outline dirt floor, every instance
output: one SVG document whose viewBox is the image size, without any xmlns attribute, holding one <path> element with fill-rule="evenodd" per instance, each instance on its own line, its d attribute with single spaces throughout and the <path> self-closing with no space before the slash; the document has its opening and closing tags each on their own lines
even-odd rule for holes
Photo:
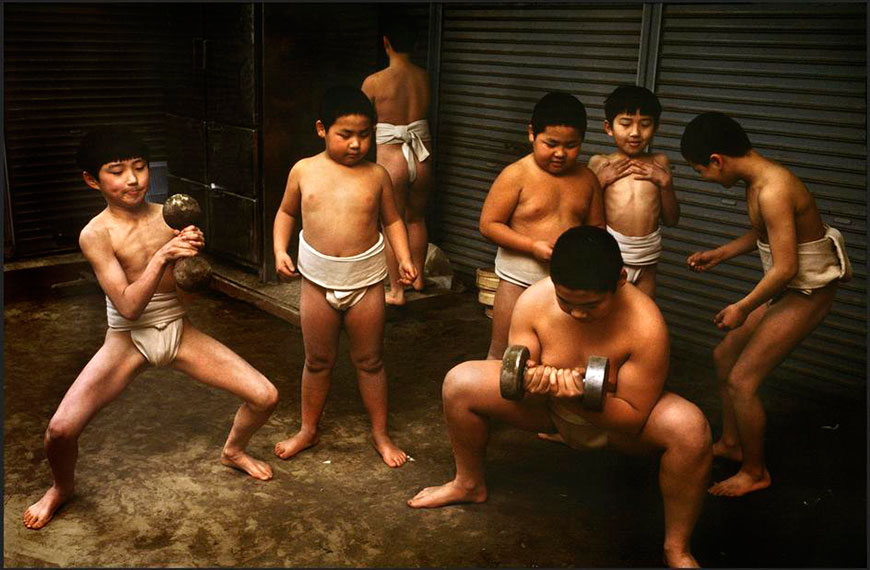
<svg viewBox="0 0 870 570">
<path fill-rule="evenodd" d="M 367 441 L 368 425 L 344 343 L 323 422 L 321 444 L 287 462 L 272 456 L 273 444 L 298 429 L 302 343 L 299 329 L 252 306 L 211 290 L 191 307 L 192 322 L 231 347 L 275 382 L 283 399 L 273 416 L 254 437 L 249 451 L 271 463 L 276 477 L 262 483 L 219 465 L 219 453 L 238 403 L 232 396 L 198 384 L 169 369 L 149 369 L 93 421 L 81 438 L 76 497 L 41 531 L 26 530 L 21 521 L 22 511 L 51 485 L 42 444 L 44 428 L 68 386 L 101 343 L 106 327 L 104 297 L 86 290 L 65 296 L 20 284 L 6 290 L 4 317 L 4 566 L 363 567 L 652 567 L 661 565 L 662 511 L 654 459 L 623 456 L 610 451 L 580 453 L 507 427 L 494 429 L 487 462 L 490 497 L 486 503 L 424 511 L 409 509 L 404 502 L 424 486 L 446 482 L 453 474 L 452 456 L 441 411 L 440 388 L 444 373 L 457 363 L 485 354 L 490 327 L 472 293 L 462 294 L 453 306 L 400 313 L 387 324 L 385 361 L 390 381 L 390 424 L 394 439 L 416 459 L 396 471 L 385 466 Z M 774 482 L 770 489 L 739 499 L 708 498 L 695 533 L 693 550 L 701 564 L 713 567 L 867 567 L 866 407 L 863 401 L 848 409 L 818 397 L 801 397 L 773 385 L 762 392 L 768 411 L 768 462 Z M 683 360 L 676 354 L 668 387 L 697 403 L 709 417 L 715 435 L 720 431 L 719 408 L 708 363 Z M 715 463 L 713 477 L 720 480 L 735 470 L 734 464 Z"/>
</svg>

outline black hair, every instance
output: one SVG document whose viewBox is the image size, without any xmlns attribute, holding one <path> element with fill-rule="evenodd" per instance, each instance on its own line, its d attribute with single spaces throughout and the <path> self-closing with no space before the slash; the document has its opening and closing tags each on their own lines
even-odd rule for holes
<svg viewBox="0 0 870 570">
<path fill-rule="evenodd" d="M 383 16 L 382 21 L 382 30 L 383 36 L 387 37 L 394 51 L 398 53 L 409 53 L 413 51 L 417 37 L 417 30 L 415 21 L 408 12 L 400 10 L 395 10 L 395 6 L 391 6 Z"/>
<path fill-rule="evenodd" d="M 707 112 L 697 116 L 688 123 L 681 138 L 680 149 L 684 158 L 691 163 L 705 166 L 709 164 L 711 154 L 716 153 L 734 157 L 745 156 L 752 148 L 750 141 L 742 127 L 735 120 L 720 112 Z"/>
<path fill-rule="evenodd" d="M 150 162 L 150 153 L 147 145 L 142 138 L 128 127 L 120 126 L 110 126 L 97 128 L 87 133 L 82 139 L 76 154 L 76 163 L 79 168 L 98 179 L 100 169 L 107 163 L 138 158 Z"/>
<path fill-rule="evenodd" d="M 612 124 L 616 116 L 621 113 L 633 114 L 638 112 L 642 115 L 647 115 L 653 117 L 655 126 L 658 126 L 662 110 L 661 105 L 656 95 L 645 87 L 633 85 L 621 85 L 608 95 L 604 103 L 605 119 Z"/>
<path fill-rule="evenodd" d="M 581 101 L 571 94 L 563 92 L 549 92 L 536 103 L 532 114 L 531 123 L 534 137 L 549 126 L 569 126 L 578 130 L 581 140 L 585 137 L 587 123 L 587 115 L 585 107 Z"/>
<path fill-rule="evenodd" d="M 368 117 L 371 121 L 373 126 L 377 122 L 374 108 L 370 100 L 359 88 L 346 85 L 340 85 L 328 89 L 324 95 L 321 104 L 319 119 L 327 130 L 339 117 L 350 115 L 362 115 Z"/>
<path fill-rule="evenodd" d="M 617 240 L 605 230 L 594 226 L 575 226 L 562 233 L 554 245 L 550 262 L 550 275 L 553 282 L 573 290 L 604 291 L 615 292 L 620 278 L 623 261 Z"/>
</svg>

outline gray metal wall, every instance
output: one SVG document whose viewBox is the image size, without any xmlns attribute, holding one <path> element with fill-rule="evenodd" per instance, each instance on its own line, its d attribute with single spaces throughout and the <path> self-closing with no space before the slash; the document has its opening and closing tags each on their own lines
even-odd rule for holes
<svg viewBox="0 0 870 570">
<path fill-rule="evenodd" d="M 534 103 L 548 91 L 556 89 L 573 92 L 587 106 L 590 127 L 603 123 L 603 99 L 617 84 L 634 83 L 637 73 L 643 8 L 638 4 L 623 6 L 569 5 L 505 7 L 444 4 L 440 56 L 437 165 L 440 244 L 458 271 L 472 274 L 475 268 L 492 265 L 496 247 L 479 235 L 478 220 L 483 201 L 494 178 L 506 165 L 529 152 L 526 130 Z M 588 134 L 583 150 L 585 155 L 604 150 L 605 136 L 600 126 Z"/>
<path fill-rule="evenodd" d="M 794 382 L 854 393 L 866 386 L 866 13 L 864 4 L 683 4 L 611 6 L 590 5 L 520 6 L 443 6 L 437 172 L 443 247 L 459 272 L 472 273 L 476 267 L 492 266 L 495 247 L 479 235 L 476 222 L 489 185 L 504 166 L 528 152 L 525 130 L 533 104 L 548 89 L 568 90 L 579 97 L 589 109 L 589 129 L 581 158 L 613 148 L 602 127 L 604 97 L 619 83 L 640 83 L 655 90 L 665 108 L 654 148 L 667 153 L 675 166 L 675 187 L 683 210 L 679 226 L 665 229 L 664 253 L 659 270 L 658 302 L 668 320 L 675 349 L 707 355 L 722 335 L 710 322 L 719 309 L 745 295 L 762 276 L 757 253 L 739 257 L 704 275 L 687 271 L 684 258 L 691 252 L 714 247 L 745 232 L 749 227 L 742 185 L 728 190 L 699 180 L 679 154 L 679 138 L 687 121 L 707 109 L 724 111 L 739 120 L 760 152 L 791 168 L 813 192 L 825 221 L 844 232 L 856 278 L 841 287 L 831 314 L 776 372 Z"/>
<path fill-rule="evenodd" d="M 86 187 L 74 162 L 75 149 L 86 130 L 103 125 L 128 125 L 141 132 L 151 148 L 153 160 L 166 160 L 163 139 L 163 116 L 164 62 L 175 57 L 165 34 L 165 13 L 154 5 L 4 3 L 4 132 L 7 152 L 9 205 L 14 222 L 14 255 L 23 256 L 77 250 L 78 234 L 85 223 L 106 205 L 100 194 Z"/>
</svg>

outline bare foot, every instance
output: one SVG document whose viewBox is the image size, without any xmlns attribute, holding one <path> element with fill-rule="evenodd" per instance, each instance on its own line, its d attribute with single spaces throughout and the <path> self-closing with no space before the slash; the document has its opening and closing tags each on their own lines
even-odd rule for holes
<svg viewBox="0 0 870 570">
<path fill-rule="evenodd" d="M 540 432 L 536 434 L 538 438 L 544 440 L 557 443 L 565 444 L 564 440 L 561 434 L 557 433 L 553 434 L 543 433 Z"/>
<path fill-rule="evenodd" d="M 732 445 L 724 442 L 720 439 L 712 445 L 713 456 L 726 458 L 734 461 L 741 462 L 743 458 L 742 453 L 742 447 L 738 444 Z"/>
<path fill-rule="evenodd" d="M 50 521 L 57 510 L 72 496 L 73 492 L 71 491 L 64 493 L 60 491 L 53 485 L 49 490 L 47 490 L 41 499 L 27 508 L 23 515 L 23 522 L 25 527 L 35 530 L 42 528 Z"/>
<path fill-rule="evenodd" d="M 684 550 L 678 551 L 670 551 L 665 548 L 663 559 L 666 566 L 672 568 L 700 568 L 699 564 L 690 552 Z"/>
<path fill-rule="evenodd" d="M 274 451 L 277 456 L 282 459 L 287 459 L 295 455 L 304 450 L 316 445 L 319 441 L 319 436 L 315 433 L 300 430 L 292 437 L 281 441 L 276 444 Z"/>
<path fill-rule="evenodd" d="M 769 487 L 771 483 L 771 479 L 769 474 L 765 468 L 761 478 L 757 478 L 741 470 L 730 478 L 715 484 L 708 489 L 708 492 L 713 495 L 720 496 L 737 497 Z"/>
<path fill-rule="evenodd" d="M 384 462 L 389 466 L 394 468 L 399 467 L 406 463 L 409 457 L 408 455 L 394 444 L 387 434 L 381 435 L 373 435 L 371 442 L 373 446 L 381 456 Z"/>
<path fill-rule="evenodd" d="M 395 291 L 391 289 L 385 292 L 385 300 L 386 304 L 391 305 L 395 305 L 400 306 L 405 304 L 404 290 L 400 285 Z"/>
<path fill-rule="evenodd" d="M 424 284 L 424 280 L 422 277 L 422 275 L 418 274 L 418 276 L 412 284 L 413 289 L 419 292 L 423 291 L 425 285 Z"/>
<path fill-rule="evenodd" d="M 413 508 L 433 508 L 460 503 L 481 503 L 485 501 L 487 497 L 487 493 L 485 485 L 481 485 L 470 488 L 465 488 L 459 485 L 455 479 L 445 484 L 435 487 L 426 487 L 406 503 Z"/>
<path fill-rule="evenodd" d="M 272 471 L 270 466 L 265 462 L 255 459 L 243 451 L 233 452 L 231 453 L 224 449 L 221 458 L 221 463 L 226 466 L 246 472 L 253 478 L 266 481 L 272 478 Z"/>
</svg>

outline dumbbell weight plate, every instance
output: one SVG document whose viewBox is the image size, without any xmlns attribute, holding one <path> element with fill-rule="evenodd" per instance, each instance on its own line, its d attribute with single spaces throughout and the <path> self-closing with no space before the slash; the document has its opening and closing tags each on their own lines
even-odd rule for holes
<svg viewBox="0 0 870 570">
<path fill-rule="evenodd" d="M 530 356 L 530 352 L 527 347 L 520 345 L 512 345 L 507 348 L 503 356 L 500 374 L 500 391 L 503 398 L 516 401 L 521 400 L 524 393 L 523 377 L 525 372 L 526 363 Z"/>
<path fill-rule="evenodd" d="M 193 197 L 186 194 L 174 194 L 166 199 L 163 206 L 163 216 L 166 223 L 174 229 L 180 230 L 190 225 L 195 225 L 202 213 L 200 206 L 197 201 Z"/>
<path fill-rule="evenodd" d="M 582 406 L 586 409 L 594 411 L 600 411 L 603 407 L 604 400 L 607 389 L 606 378 L 607 378 L 608 358 L 599 356 L 590 356 L 587 362 L 584 383 L 584 392 L 582 400 Z"/>
<path fill-rule="evenodd" d="M 177 260 L 173 269 L 173 275 L 177 284 L 183 291 L 192 292 L 196 292 L 204 289 L 209 285 L 212 275 L 212 270 L 210 264 L 204 258 L 197 256 L 181 258 Z"/>
</svg>

